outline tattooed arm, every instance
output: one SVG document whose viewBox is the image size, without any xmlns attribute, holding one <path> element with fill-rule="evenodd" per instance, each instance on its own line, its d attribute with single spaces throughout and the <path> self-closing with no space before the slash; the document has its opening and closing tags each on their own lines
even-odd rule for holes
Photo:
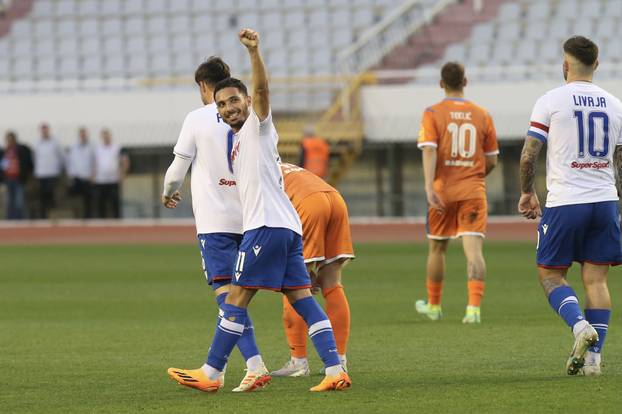
<svg viewBox="0 0 622 414">
<path fill-rule="evenodd" d="M 527 136 L 524 145 L 521 155 L 520 164 L 520 178 L 521 194 L 518 206 L 518 211 L 525 217 L 529 219 L 534 219 L 541 215 L 540 205 L 535 190 L 535 175 L 538 156 L 543 146 L 543 142 L 530 136 Z"/>
<path fill-rule="evenodd" d="M 618 145 L 615 149 L 613 158 L 613 162 L 614 170 L 616 181 L 616 185 L 619 197 L 622 196 L 622 146 Z"/>
</svg>

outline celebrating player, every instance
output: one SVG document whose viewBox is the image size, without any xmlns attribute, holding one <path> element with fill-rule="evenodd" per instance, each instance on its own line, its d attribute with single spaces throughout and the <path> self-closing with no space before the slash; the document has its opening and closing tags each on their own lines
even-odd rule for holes
<svg viewBox="0 0 622 414">
<path fill-rule="evenodd" d="M 190 165 L 192 165 L 191 188 L 194 215 L 205 276 L 215 292 L 217 302 L 221 312 L 229 287 L 242 234 L 242 210 L 228 156 L 232 146 L 233 137 L 228 126 L 222 120 L 216 108 L 213 97 L 213 91 L 216 83 L 230 76 L 229 68 L 219 57 L 211 57 L 199 66 L 195 74 L 195 80 L 199 87 L 204 106 L 189 113 L 185 119 L 174 151 L 175 157 L 165 176 L 162 203 L 168 208 L 175 208 L 181 198 L 179 190 Z M 270 379 L 256 343 L 251 319 L 247 317 L 242 337 L 237 345 L 246 361 L 247 373 L 241 384 L 233 391 L 246 391 L 251 388 L 265 385 Z"/>
<path fill-rule="evenodd" d="M 491 117 L 484 109 L 465 99 L 463 90 L 467 83 L 462 64 L 450 62 L 442 66 L 440 86 L 445 90 L 446 98 L 439 103 L 425 110 L 417 146 L 423 150 L 423 168 L 428 206 L 427 223 L 427 234 L 429 241 L 429 248 L 427 264 L 427 281 L 428 301 L 418 300 L 415 305 L 418 312 L 435 321 L 442 317 L 441 298 L 445 269 L 445 256 L 450 238 L 461 237 L 467 262 L 468 303 L 462 323 L 480 323 L 480 304 L 484 292 L 486 268 L 482 250 L 487 218 L 487 204 L 485 188 L 485 178 L 496 165 L 498 150 L 495 129 Z"/>
<path fill-rule="evenodd" d="M 326 302 L 326 311 L 334 331 L 339 357 L 342 365 L 346 370 L 346 351 L 350 327 L 350 311 L 348 302 L 341 284 L 341 268 L 354 256 L 350 233 L 347 206 L 338 191 L 329 185 L 322 179 L 309 171 L 291 164 L 282 164 L 281 168 L 284 179 L 285 191 L 296 210 L 302 222 L 303 254 L 308 271 L 314 279 L 314 285 L 320 286 Z M 291 377 L 306 376 L 310 374 L 307 357 L 307 327 L 304 321 L 296 312 L 284 295 L 283 300 L 283 318 L 286 335 L 291 352 L 291 357 L 284 367 L 270 374 L 274 376 L 287 376 Z"/>
<path fill-rule="evenodd" d="M 229 78 L 219 82 L 214 89 L 214 96 L 219 113 L 235 133 L 231 159 L 242 207 L 244 231 L 231 288 L 223 306 L 223 315 L 218 324 L 208 356 L 207 363 L 202 369 L 188 371 L 172 368 L 168 371 L 179 383 L 216 392 L 220 387 L 220 377 L 230 354 L 243 333 L 247 318 L 247 307 L 258 289 L 267 289 L 284 292 L 297 313 L 301 315 L 309 327 L 309 334 L 325 365 L 326 378 L 310 391 L 340 390 L 350 386 L 351 380 L 340 364 L 331 324 L 323 310 L 310 294 L 311 281 L 305 267 L 302 251 L 301 224 L 296 212 L 283 189 L 283 178 L 279 165 L 280 159 L 277 149 L 278 136 L 274 127 L 270 110 L 267 74 L 259 49 L 259 35 L 254 31 L 245 28 L 239 34 L 240 41 L 249 51 L 252 70 L 252 95 L 248 96 L 246 86 L 237 79 Z"/>
<path fill-rule="evenodd" d="M 592 83 L 593 74 L 598 65 L 598 46 L 585 37 L 575 36 L 565 41 L 563 69 L 566 85 L 551 90 L 538 99 L 534 107 L 520 162 L 521 192 L 518 209 L 525 218 L 534 219 L 541 215 L 540 204 L 534 188 L 535 168 L 538 156 L 544 144 L 548 145 L 546 178 L 548 192 L 545 209 L 538 228 L 537 262 L 540 281 L 551 307 L 572 329 L 575 339 L 573 348 L 566 364 L 567 374 L 601 375 L 601 353 L 607 332 L 611 309 L 611 302 L 607 284 L 608 266 L 620 264 L 622 260 L 618 199 L 622 169 L 622 103 L 615 97 Z M 581 311 L 576 294 L 566 281 L 566 274 L 573 261 L 581 262 L 581 273 L 586 295 L 585 314 Z M 616 174 L 619 183 L 616 189 Z"/>
</svg>

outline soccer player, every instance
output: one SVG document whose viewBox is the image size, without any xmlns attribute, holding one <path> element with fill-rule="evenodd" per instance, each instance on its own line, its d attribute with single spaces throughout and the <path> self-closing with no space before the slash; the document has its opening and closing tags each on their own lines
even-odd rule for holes
<svg viewBox="0 0 622 414">
<path fill-rule="evenodd" d="M 342 365 L 346 370 L 346 352 L 350 328 L 350 311 L 348 302 L 341 283 L 341 269 L 354 255 L 351 239 L 347 207 L 339 192 L 314 173 L 292 164 L 282 164 L 281 168 L 284 179 L 285 191 L 302 221 L 303 255 L 307 269 L 312 277 L 314 286 L 319 286 L 326 303 L 326 311 L 334 331 L 339 357 Z M 283 300 L 283 318 L 286 335 L 291 352 L 290 359 L 283 368 L 271 373 L 272 376 L 286 376 L 291 377 L 306 376 L 310 373 L 307 357 L 307 327 L 304 321 L 295 311 L 284 295 Z"/>
<path fill-rule="evenodd" d="M 468 305 L 462 323 L 481 323 L 480 308 L 481 300 L 484 292 L 486 268 L 482 250 L 487 218 L 487 204 L 485 186 L 485 178 L 496 165 L 499 151 L 492 119 L 486 110 L 469 101 L 464 99 L 464 88 L 467 83 L 463 66 L 455 62 L 448 62 L 442 67 L 440 85 L 445 91 L 446 99 L 425 110 L 417 146 L 423 151 L 423 169 L 428 206 L 427 223 L 427 236 L 429 240 L 429 249 L 426 269 L 428 301 L 418 300 L 415 305 L 417 311 L 434 321 L 442 318 L 441 299 L 445 269 L 445 256 L 450 238 L 461 237 L 467 264 Z"/>
<path fill-rule="evenodd" d="M 277 149 L 278 136 L 274 127 L 270 110 L 267 74 L 259 49 L 259 34 L 249 29 L 242 29 L 239 34 L 240 41 L 248 49 L 252 71 L 252 95 L 248 95 L 246 87 L 239 79 L 228 78 L 215 85 L 214 96 L 219 113 L 235 133 L 231 161 L 242 206 L 243 234 L 231 288 L 223 306 L 223 315 L 218 324 L 205 366 L 197 370 L 170 369 L 169 373 L 181 384 L 216 392 L 220 386 L 220 377 L 232 350 L 242 335 L 247 318 L 247 307 L 258 289 L 283 291 L 296 311 L 302 316 L 309 328 L 309 334 L 325 366 L 326 377 L 310 391 L 342 390 L 352 385 L 338 358 L 335 340 L 330 321 L 310 292 L 311 283 L 302 254 L 301 224 L 296 212 L 283 189 L 283 177 L 279 166 L 280 158 Z"/>
<path fill-rule="evenodd" d="M 189 113 L 185 119 L 174 151 L 175 157 L 165 176 L 162 203 L 169 208 L 175 208 L 181 199 L 179 189 L 190 166 L 192 165 L 191 185 L 192 201 L 203 268 L 208 283 L 215 292 L 216 300 L 222 315 L 224 302 L 228 292 L 242 235 L 242 210 L 228 156 L 233 142 L 233 135 L 218 113 L 213 98 L 213 91 L 216 83 L 230 76 L 229 66 L 218 57 L 211 57 L 196 68 L 195 77 L 204 106 Z M 271 380 L 256 344 L 252 320 L 247 317 L 241 338 L 237 345 L 246 361 L 247 373 L 240 385 L 233 391 L 245 391 L 266 385 Z M 224 376 L 220 384 L 224 384 Z"/>
<path fill-rule="evenodd" d="M 611 309 L 611 302 L 607 284 L 608 266 L 620 264 L 622 260 L 618 199 L 622 169 L 622 102 L 592 82 L 593 74 L 598 65 L 598 46 L 585 37 L 576 36 L 568 39 L 563 46 L 564 55 L 563 70 L 566 85 L 551 90 L 538 99 L 534 107 L 520 162 L 521 194 L 517 210 L 526 218 L 534 219 L 541 215 L 540 204 L 534 188 L 536 162 L 542 148 L 546 143 L 546 180 L 548 193 L 545 207 L 538 229 L 537 263 L 540 282 L 552 308 L 572 330 L 575 338 L 572 350 L 566 364 L 567 374 L 601 375 L 601 353 L 607 332 Z M 581 310 L 575 293 L 566 280 L 566 274 L 573 261 L 581 262 L 581 273 L 586 296 L 585 313 Z M 619 183 L 616 189 L 616 174 Z"/>
</svg>

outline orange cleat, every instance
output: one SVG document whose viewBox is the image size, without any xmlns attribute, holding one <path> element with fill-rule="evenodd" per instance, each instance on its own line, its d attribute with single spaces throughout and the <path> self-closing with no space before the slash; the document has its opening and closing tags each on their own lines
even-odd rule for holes
<svg viewBox="0 0 622 414">
<path fill-rule="evenodd" d="M 311 388 L 310 391 L 316 392 L 329 391 L 333 390 L 337 391 L 344 390 L 350 387 L 352 383 L 351 380 L 346 372 L 342 372 L 337 376 L 327 376 L 323 379 L 321 383 L 316 386 Z"/>
<path fill-rule="evenodd" d="M 180 384 L 189 387 L 198 389 L 205 392 L 215 392 L 224 386 L 222 379 L 213 380 L 209 379 L 202 369 L 187 370 L 175 368 L 169 368 L 167 372 L 169 376 Z"/>
</svg>

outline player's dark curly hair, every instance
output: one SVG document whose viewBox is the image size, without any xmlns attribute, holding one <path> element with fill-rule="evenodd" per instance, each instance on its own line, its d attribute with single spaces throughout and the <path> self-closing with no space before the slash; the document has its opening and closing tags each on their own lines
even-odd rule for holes
<svg viewBox="0 0 622 414">
<path fill-rule="evenodd" d="M 565 41 L 563 48 L 564 52 L 572 56 L 578 60 L 583 64 L 587 66 L 592 66 L 596 61 L 598 57 L 598 47 L 594 42 L 587 38 L 582 36 L 574 36 Z"/>
<path fill-rule="evenodd" d="M 462 89 L 465 73 L 464 67 L 461 63 L 457 62 L 448 62 L 443 65 L 441 72 L 441 78 L 445 84 L 448 89 L 457 91 Z"/>
<path fill-rule="evenodd" d="M 235 78 L 230 77 L 220 81 L 215 85 L 214 90 L 214 99 L 217 92 L 222 89 L 230 87 L 236 88 L 245 95 L 248 95 L 247 88 L 244 83 L 240 80 Z"/>
<path fill-rule="evenodd" d="M 220 57 L 212 56 L 199 65 L 195 72 L 195 82 L 198 84 L 203 81 L 209 85 L 214 85 L 222 80 L 230 77 L 230 68 Z"/>
</svg>

